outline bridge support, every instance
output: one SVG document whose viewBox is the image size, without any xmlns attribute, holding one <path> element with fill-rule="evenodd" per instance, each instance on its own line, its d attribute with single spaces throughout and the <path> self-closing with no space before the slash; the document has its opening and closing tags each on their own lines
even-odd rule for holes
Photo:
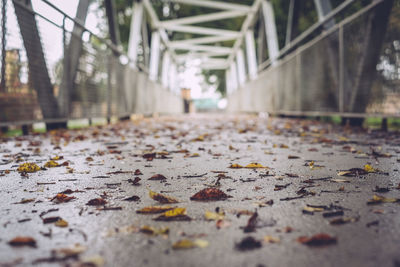
<svg viewBox="0 0 400 267">
<path fill-rule="evenodd" d="M 266 35 L 267 42 L 268 46 L 269 58 L 271 62 L 271 64 L 275 64 L 278 58 L 279 54 L 279 47 L 277 34 L 274 13 L 273 8 L 271 2 L 267 0 L 262 0 L 262 12 L 264 20 Z"/>
<path fill-rule="evenodd" d="M 240 48 L 237 52 L 236 57 L 237 69 L 237 73 L 239 86 L 245 85 L 244 84 L 246 80 L 246 76 L 244 59 L 243 50 L 241 49 Z"/>
<path fill-rule="evenodd" d="M 160 45 L 160 35 L 158 31 L 153 31 L 151 41 L 150 63 L 149 72 L 149 76 L 150 80 L 155 81 L 157 80 L 158 76 L 159 63 Z"/>
<path fill-rule="evenodd" d="M 129 40 L 128 45 L 128 56 L 132 61 L 132 67 L 135 68 L 137 67 L 137 59 L 138 53 L 137 55 L 138 48 L 141 38 L 141 33 L 143 17 L 143 3 L 140 1 L 134 1 L 133 4 L 133 8 L 132 6 L 133 11 L 130 28 Z"/>
<path fill-rule="evenodd" d="M 249 30 L 246 33 L 245 37 L 246 45 L 246 49 L 248 65 L 249 79 L 253 80 L 257 78 L 257 63 L 255 49 L 255 44 L 254 35 L 253 31 Z"/>
</svg>

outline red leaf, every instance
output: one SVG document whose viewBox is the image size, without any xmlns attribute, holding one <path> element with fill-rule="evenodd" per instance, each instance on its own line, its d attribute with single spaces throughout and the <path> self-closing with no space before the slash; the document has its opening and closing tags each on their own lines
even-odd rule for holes
<svg viewBox="0 0 400 267">
<path fill-rule="evenodd" d="M 190 199 L 192 200 L 199 201 L 212 201 L 225 200 L 228 198 L 233 197 L 228 195 L 222 191 L 216 188 L 206 188 L 202 190 L 193 195 Z"/>
</svg>

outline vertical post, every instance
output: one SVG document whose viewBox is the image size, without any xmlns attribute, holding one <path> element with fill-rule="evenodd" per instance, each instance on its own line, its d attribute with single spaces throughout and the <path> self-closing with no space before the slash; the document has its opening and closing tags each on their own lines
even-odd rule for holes
<svg viewBox="0 0 400 267">
<path fill-rule="evenodd" d="M 246 45 L 247 58 L 248 62 L 249 78 L 252 80 L 256 78 L 257 78 L 257 63 L 255 49 L 255 43 L 253 31 L 249 30 L 248 30 L 245 35 Z"/>
<path fill-rule="evenodd" d="M 119 47 L 120 43 L 120 36 L 116 11 L 115 6 L 115 0 L 105 0 L 104 3 L 105 5 L 106 13 L 108 20 L 109 32 L 112 43 Z"/>
<path fill-rule="evenodd" d="M 150 63 L 149 72 L 149 76 L 150 80 L 155 81 L 157 80 L 158 76 L 159 63 L 160 43 L 160 36 L 158 31 L 154 31 L 152 34 L 151 43 Z"/>
<path fill-rule="evenodd" d="M 140 1 L 134 1 L 133 4 L 133 12 L 131 21 L 129 38 L 128 47 L 128 56 L 132 61 L 133 68 L 137 68 L 137 56 L 138 46 L 140 42 L 141 34 L 140 36 L 141 31 L 141 27 L 143 16 L 143 3 Z"/>
<path fill-rule="evenodd" d="M 345 97 L 344 90 L 344 77 L 345 73 L 344 58 L 344 36 L 343 25 L 340 25 L 339 30 L 339 92 L 338 96 L 339 100 L 338 107 L 339 105 L 339 112 L 344 112 L 344 95 Z"/>
<path fill-rule="evenodd" d="M 1 78 L 0 87 L 0 91 L 6 92 L 6 66 L 6 28 L 7 30 L 6 23 L 6 16 L 7 0 L 3 0 L 2 3 L 2 12 L 1 31 L 2 35 L 1 37 L 2 43 L 1 41 L 2 46 L 1 49 L 2 53 Z"/>
<path fill-rule="evenodd" d="M 169 75 L 170 59 L 170 55 L 168 50 L 167 49 L 164 53 L 162 65 L 162 74 L 161 82 L 162 80 L 162 85 L 164 88 L 168 88 L 169 80 L 168 82 Z"/>
<path fill-rule="evenodd" d="M 279 47 L 277 34 L 275 21 L 273 8 L 271 2 L 267 0 L 263 0 L 262 3 L 262 8 L 265 25 L 267 43 L 268 45 L 269 59 L 271 60 L 271 64 L 274 65 L 276 62 L 278 58 L 279 54 Z"/>
<path fill-rule="evenodd" d="M 237 52 L 236 56 L 237 60 L 237 68 L 239 85 L 241 86 L 245 83 L 246 79 L 245 67 L 243 51 L 242 49 L 239 49 Z"/>
<path fill-rule="evenodd" d="M 112 56 L 110 53 L 107 58 L 107 123 L 110 123 L 111 121 L 112 112 L 111 108 L 112 98 L 112 85 L 113 71 L 113 67 Z"/>
<path fill-rule="evenodd" d="M 232 89 L 233 91 L 237 89 L 238 87 L 238 78 L 236 66 L 236 62 L 234 60 L 230 65 L 230 69 L 232 84 Z"/>
<path fill-rule="evenodd" d="M 229 68 L 227 70 L 226 68 L 225 74 L 226 90 L 227 95 L 230 95 L 232 93 L 232 89 L 231 72 Z"/>
<path fill-rule="evenodd" d="M 292 37 L 292 33 L 294 13 L 294 4 L 295 0 L 290 0 L 288 14 L 288 18 L 286 31 L 285 46 L 287 46 L 291 41 Z"/>
</svg>

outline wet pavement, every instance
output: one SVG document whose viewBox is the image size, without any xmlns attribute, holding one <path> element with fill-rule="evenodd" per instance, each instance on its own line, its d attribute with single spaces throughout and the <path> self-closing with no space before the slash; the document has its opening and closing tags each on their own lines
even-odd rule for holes
<svg viewBox="0 0 400 267">
<path fill-rule="evenodd" d="M 310 121 L 260 118 L 255 116 L 184 116 L 143 119 L 106 126 L 73 131 L 62 131 L 0 140 L 0 266 L 267 266 L 400 266 L 400 176 L 399 172 L 400 150 L 400 134 L 393 132 L 363 131 Z M 164 213 L 151 214 L 138 212 L 156 212 L 162 206 Z"/>
</svg>

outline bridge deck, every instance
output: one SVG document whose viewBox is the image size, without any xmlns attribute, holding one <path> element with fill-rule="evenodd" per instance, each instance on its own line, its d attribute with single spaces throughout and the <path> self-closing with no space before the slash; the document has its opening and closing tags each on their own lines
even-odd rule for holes
<svg viewBox="0 0 400 267">
<path fill-rule="evenodd" d="M 87 261 L 104 262 L 105 266 L 400 266 L 399 250 L 400 239 L 399 203 L 366 203 L 376 195 L 376 202 L 393 202 L 400 197 L 400 178 L 398 167 L 400 148 L 399 135 L 372 131 L 368 132 L 309 121 L 258 118 L 253 116 L 225 117 L 181 117 L 146 119 L 103 127 L 10 139 L 0 142 L 0 220 L 2 231 L 0 243 L 0 264 L 17 263 L 24 265 L 46 262 L 50 265 L 78 264 Z M 192 221 L 154 221 L 159 215 L 136 214 L 136 210 L 155 205 L 184 207 Z M 56 162 L 66 165 L 23 175 L 16 170 L 20 163 L 32 162 L 42 167 L 53 156 L 64 156 Z M 191 196 L 205 188 L 217 188 L 231 196 L 225 200 L 205 202 L 190 200 Z M 8 242 L 18 236 L 32 237 L 36 242 L 36 248 L 11 246 Z M 177 204 L 161 204 L 149 197 L 149 190 L 178 199 Z M 69 257 L 58 249 L 72 246 L 77 243 L 86 247 L 78 257 Z M 174 244 L 183 239 L 192 240 L 197 247 L 190 249 L 174 249 Z M 65 195 L 74 198 L 64 203 L 57 203 L 56 194 L 69 189 L 75 192 Z M 217 216 L 218 221 L 205 219 L 206 211 L 215 212 L 217 207 L 226 214 Z M 245 166 L 251 163 L 258 163 L 269 168 L 229 168 L 233 163 Z M 154 227 L 158 233 L 161 228 L 168 227 L 169 232 L 148 234 L 151 230 L 144 226 Z M 328 234 L 321 239 L 298 239 L 303 236 L 311 237 L 320 233 Z M 86 205 L 94 198 L 106 205 L 94 206 Z M 148 180 L 156 174 L 162 174 L 167 180 Z M 69 224 L 64 228 L 62 221 L 55 222 L 57 215 Z M 361 168 L 348 173 L 337 174 L 352 168 Z M 59 195 L 60 202 L 68 200 Z M 187 218 L 180 215 L 171 219 Z M 143 174 L 134 173 L 137 168 Z M 137 195 L 129 201 L 124 199 Z"/>
</svg>

